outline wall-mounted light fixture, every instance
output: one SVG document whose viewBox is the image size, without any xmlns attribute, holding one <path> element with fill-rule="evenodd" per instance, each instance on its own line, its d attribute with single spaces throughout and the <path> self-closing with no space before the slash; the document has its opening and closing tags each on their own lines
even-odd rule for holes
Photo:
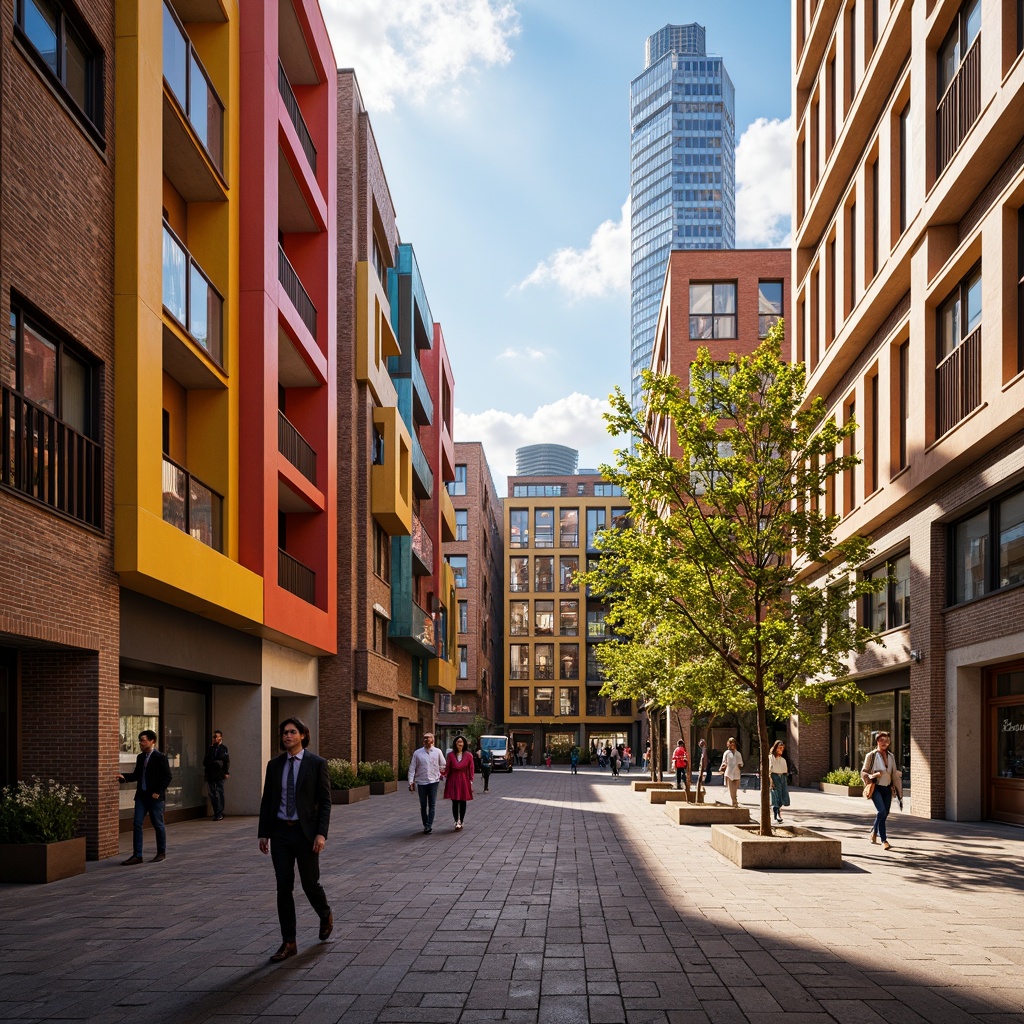
<svg viewBox="0 0 1024 1024">
<path fill-rule="evenodd" d="M 922 660 L 922 654 L 920 651 L 912 649 L 909 653 L 912 660 L 916 663 L 920 663 Z"/>
</svg>

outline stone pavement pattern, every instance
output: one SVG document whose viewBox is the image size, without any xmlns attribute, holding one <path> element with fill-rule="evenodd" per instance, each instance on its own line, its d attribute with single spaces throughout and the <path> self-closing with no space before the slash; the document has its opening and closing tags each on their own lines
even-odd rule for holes
<svg viewBox="0 0 1024 1024">
<path fill-rule="evenodd" d="M 234 1024 L 507 1021 L 525 1024 L 675 1024 L 758 1024 L 783 1018 L 789 1024 L 1024 1023 L 1024 873 L 1021 868 L 1024 833 L 1009 827 L 933 822 L 895 814 L 888 855 L 865 840 L 870 818 L 867 802 L 795 789 L 789 821 L 818 828 L 843 840 L 845 868 L 840 872 L 743 872 L 711 851 L 709 829 L 678 827 L 621 779 L 590 771 L 516 769 L 470 803 L 465 832 L 453 832 L 448 802 L 439 800 L 433 836 L 422 835 L 416 798 L 406 791 L 334 810 L 322 877 L 337 920 L 331 941 L 318 943 L 316 919 L 298 891 L 300 955 L 277 967 L 266 962 L 278 941 L 271 862 L 257 851 L 255 819 L 189 822 L 170 827 L 168 861 L 152 865 L 153 833 L 146 832 L 146 864 L 129 868 L 114 859 L 90 865 L 86 875 L 44 887 L 0 886 L 0 1020 Z M 741 798 L 756 808 L 757 792 Z"/>
</svg>

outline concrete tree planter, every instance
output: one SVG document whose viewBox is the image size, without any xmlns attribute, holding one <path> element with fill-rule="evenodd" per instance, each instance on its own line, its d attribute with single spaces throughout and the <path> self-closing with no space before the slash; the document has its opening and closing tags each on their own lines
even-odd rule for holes
<svg viewBox="0 0 1024 1024">
<path fill-rule="evenodd" d="M 332 804 L 349 804 L 369 799 L 371 792 L 371 786 L 368 784 L 350 788 L 346 790 L 331 789 L 331 800 Z"/>
<path fill-rule="evenodd" d="M 672 782 L 657 782 L 649 780 L 638 780 L 631 783 L 632 790 L 635 792 L 647 792 L 653 790 L 665 790 L 674 788 Z"/>
<path fill-rule="evenodd" d="M 691 790 L 688 794 L 685 790 L 666 789 L 648 791 L 649 802 L 653 805 L 661 805 L 669 803 L 684 802 L 704 804 L 705 792 L 701 793 L 699 799 L 696 790 Z"/>
<path fill-rule="evenodd" d="M 819 789 L 824 793 L 830 795 L 859 797 L 863 797 L 863 785 L 857 786 L 849 786 L 820 782 Z"/>
<path fill-rule="evenodd" d="M 374 781 L 369 783 L 370 794 L 374 796 L 384 795 L 397 792 L 398 786 L 397 779 L 390 781 Z"/>
<path fill-rule="evenodd" d="M 665 813 L 678 825 L 740 825 L 750 822 L 749 809 L 745 807 L 734 808 L 720 803 L 704 804 L 673 802 L 665 805 Z"/>
<path fill-rule="evenodd" d="M 741 826 L 715 823 L 712 827 L 712 848 L 743 869 L 822 869 L 834 870 L 842 868 L 842 841 L 806 829 L 793 826 L 775 826 L 771 838 L 758 835 L 759 825 Z"/>
<path fill-rule="evenodd" d="M 0 844 L 0 882 L 15 883 L 47 883 L 84 873 L 86 862 L 86 841 L 83 836 L 69 840 L 45 844 Z"/>
</svg>

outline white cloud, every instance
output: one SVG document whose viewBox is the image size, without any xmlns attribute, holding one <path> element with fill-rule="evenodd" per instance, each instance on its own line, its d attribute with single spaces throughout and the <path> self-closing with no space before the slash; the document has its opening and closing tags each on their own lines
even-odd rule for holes
<svg viewBox="0 0 1024 1024">
<path fill-rule="evenodd" d="M 490 409 L 480 413 L 465 413 L 456 408 L 454 420 L 454 436 L 457 441 L 476 441 L 482 443 L 499 492 L 503 496 L 507 487 L 507 476 L 515 474 L 515 450 L 523 446 L 541 443 L 557 443 L 578 449 L 580 467 L 596 468 L 602 463 L 611 463 L 614 447 L 625 447 L 623 441 L 608 434 L 603 414 L 610 409 L 608 401 L 574 392 L 566 397 L 538 408 L 530 415 Z"/>
<path fill-rule="evenodd" d="M 742 248 L 767 247 L 787 247 L 791 239 L 792 167 L 792 117 L 785 120 L 758 118 L 743 132 L 736 150 L 736 246 Z"/>
<path fill-rule="evenodd" d="M 537 264 L 536 268 L 517 286 L 521 290 L 532 285 L 556 284 L 566 292 L 573 301 L 628 291 L 630 280 L 630 202 L 628 196 L 618 221 L 606 220 L 595 230 L 586 249 L 563 248 L 555 251 L 548 259 Z"/>
<path fill-rule="evenodd" d="M 355 68 L 365 104 L 372 111 L 391 110 L 400 97 L 420 103 L 441 90 L 457 94 L 459 79 L 478 68 L 509 63 L 513 54 L 508 41 L 520 32 L 518 13 L 513 0 L 320 0 L 338 66 Z"/>
<path fill-rule="evenodd" d="M 500 360 L 519 361 L 526 359 L 533 361 L 544 361 L 547 357 L 547 353 L 543 351 L 526 345 L 524 348 L 520 349 L 509 347 L 500 352 L 495 358 Z"/>
</svg>

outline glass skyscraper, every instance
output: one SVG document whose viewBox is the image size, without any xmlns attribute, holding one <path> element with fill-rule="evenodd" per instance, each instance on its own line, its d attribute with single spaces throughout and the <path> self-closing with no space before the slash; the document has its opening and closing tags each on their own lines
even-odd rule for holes
<svg viewBox="0 0 1024 1024">
<path fill-rule="evenodd" d="M 735 242 L 735 90 L 721 57 L 706 55 L 704 26 L 695 24 L 666 26 L 647 38 L 645 70 L 632 81 L 630 91 L 631 137 L 630 189 L 631 193 L 631 392 L 634 408 L 639 406 L 641 372 L 650 365 L 662 288 L 670 251 L 675 248 L 734 248 Z"/>
</svg>

